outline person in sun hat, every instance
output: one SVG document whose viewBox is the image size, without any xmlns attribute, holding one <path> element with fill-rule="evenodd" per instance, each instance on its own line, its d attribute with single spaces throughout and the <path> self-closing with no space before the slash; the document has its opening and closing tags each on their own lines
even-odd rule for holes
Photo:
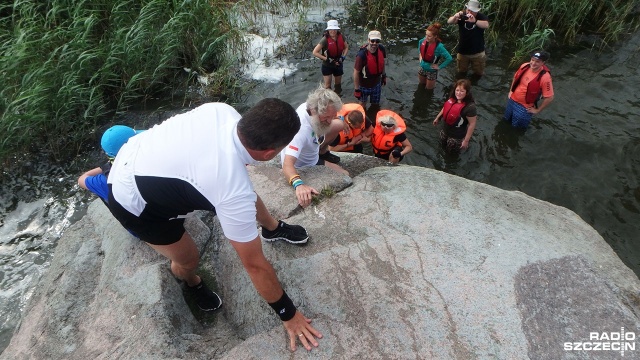
<svg viewBox="0 0 640 360">
<path fill-rule="evenodd" d="M 514 127 L 523 128 L 527 128 L 531 120 L 532 116 L 539 113 L 548 106 L 553 101 L 554 95 L 551 74 L 549 69 L 546 64 L 550 57 L 549 53 L 543 50 L 535 50 L 530 55 L 530 61 L 521 65 L 514 75 L 511 85 L 508 100 L 503 119 L 508 122 Z"/>
<path fill-rule="evenodd" d="M 343 64 L 349 48 L 346 40 L 340 31 L 338 20 L 328 20 L 327 27 L 323 34 L 323 37 L 313 50 L 313 55 L 322 61 L 321 70 L 325 88 L 330 89 L 333 75 L 335 86 L 335 92 L 341 93 L 341 80 L 344 73 Z"/>
<path fill-rule="evenodd" d="M 78 185 L 84 189 L 88 190 L 96 195 L 106 204 L 108 201 L 108 194 L 107 177 L 113 160 L 123 145 L 132 137 L 144 131 L 145 130 L 134 130 L 133 128 L 123 125 L 114 125 L 105 131 L 101 138 L 101 146 L 110 161 L 99 167 L 87 171 L 78 178 Z"/>
<path fill-rule="evenodd" d="M 480 12 L 481 6 L 479 1 L 474 0 L 470 0 L 466 5 L 465 9 L 454 14 L 447 20 L 448 24 L 457 24 L 459 29 L 459 38 L 457 50 L 457 70 L 459 75 L 465 75 L 470 66 L 475 76 L 483 76 L 486 65 L 486 61 L 484 31 L 489 28 L 488 16 Z"/>
<path fill-rule="evenodd" d="M 405 133 L 406 129 L 406 125 L 404 119 L 398 114 L 390 110 L 379 110 L 376 116 L 376 123 L 371 138 L 371 143 L 375 157 L 387 160 L 395 165 L 402 160 L 404 156 L 412 151 L 412 146 Z"/>
<path fill-rule="evenodd" d="M 386 85 L 386 78 L 385 65 L 386 51 L 384 46 L 380 44 L 382 39 L 380 31 L 373 30 L 368 33 L 368 43 L 362 46 L 357 53 L 355 62 L 353 75 L 354 89 L 354 95 L 359 101 L 362 106 L 365 107 L 368 99 L 371 104 L 379 104 L 381 96 L 381 86 Z"/>
</svg>

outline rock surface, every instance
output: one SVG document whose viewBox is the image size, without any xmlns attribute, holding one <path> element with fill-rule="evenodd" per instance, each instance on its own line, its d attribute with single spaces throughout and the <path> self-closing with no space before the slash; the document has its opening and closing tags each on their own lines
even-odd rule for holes
<svg viewBox="0 0 640 360">
<path fill-rule="evenodd" d="M 341 156 L 352 177 L 341 176 L 323 166 L 302 171 L 304 181 L 325 192 L 320 202 L 302 210 L 275 164 L 270 163 L 249 169 L 257 191 L 275 216 L 305 226 L 311 235 L 310 244 L 301 248 L 284 243 L 263 243 L 263 248 L 292 300 L 324 335 L 319 347 L 308 354 L 302 347 L 290 354 L 284 329 L 267 304 L 257 294 L 231 246 L 223 236 L 216 220 L 209 216 L 191 217 L 187 229 L 196 238 L 202 253 L 201 270 L 214 282 L 224 301 L 222 310 L 204 317 L 187 306 L 179 284 L 171 275 L 168 262 L 124 231 L 98 200 L 91 205 L 88 214 L 61 238 L 48 274 L 42 279 L 8 348 L 0 355 L 1 359 L 109 359 L 113 358 L 194 359 L 465 359 L 480 358 L 503 359 L 620 359 L 620 351 L 567 351 L 564 344 L 588 341 L 591 332 L 606 333 L 637 332 L 640 327 L 640 280 L 623 264 L 600 235 L 573 212 L 517 192 L 509 192 L 430 169 L 407 166 L 391 167 L 376 159 L 360 156 Z M 632 340 L 624 342 L 638 349 L 625 351 L 625 358 L 640 358 L 637 333 Z"/>
</svg>

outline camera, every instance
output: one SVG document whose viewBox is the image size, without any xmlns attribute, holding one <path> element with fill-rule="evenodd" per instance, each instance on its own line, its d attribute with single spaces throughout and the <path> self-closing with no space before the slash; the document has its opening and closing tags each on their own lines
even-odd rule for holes
<svg viewBox="0 0 640 360">
<path fill-rule="evenodd" d="M 397 149 L 396 149 L 392 151 L 392 154 L 394 158 L 400 158 L 401 156 L 401 151 Z"/>
<path fill-rule="evenodd" d="M 469 17 L 467 13 L 464 13 L 460 15 L 460 19 L 464 21 L 468 20 Z"/>
</svg>

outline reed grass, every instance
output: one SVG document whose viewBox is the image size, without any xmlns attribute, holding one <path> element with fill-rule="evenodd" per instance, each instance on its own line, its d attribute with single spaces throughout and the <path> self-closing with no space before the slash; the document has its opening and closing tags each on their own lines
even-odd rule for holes
<svg viewBox="0 0 640 360">
<path fill-rule="evenodd" d="M 3 84 L 0 94 L 0 161 L 5 162 L 18 154 L 37 149 L 45 149 L 59 159 L 76 152 L 89 139 L 96 140 L 95 132 L 98 125 L 107 121 L 111 115 L 144 103 L 147 99 L 194 83 L 195 73 L 215 73 L 213 87 L 209 87 L 210 92 L 224 95 L 235 91 L 237 78 L 228 55 L 228 45 L 240 38 L 232 23 L 229 3 L 217 0 L 168 1 L 164 0 L 135 1 L 131 0 L 57 0 L 45 2 L 37 0 L 17 0 L 10 4 L 0 5 L 0 66 Z M 190 76 L 182 68 L 194 69 Z"/>
</svg>

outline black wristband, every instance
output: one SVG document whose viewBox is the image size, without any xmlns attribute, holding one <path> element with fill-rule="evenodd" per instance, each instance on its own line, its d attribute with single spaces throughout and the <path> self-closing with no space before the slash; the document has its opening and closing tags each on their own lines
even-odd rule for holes
<svg viewBox="0 0 640 360">
<path fill-rule="evenodd" d="M 296 312 L 296 308 L 292 301 L 283 289 L 283 294 L 280 299 L 275 302 L 269 304 L 280 318 L 283 321 L 287 321 L 293 318 Z"/>
</svg>

